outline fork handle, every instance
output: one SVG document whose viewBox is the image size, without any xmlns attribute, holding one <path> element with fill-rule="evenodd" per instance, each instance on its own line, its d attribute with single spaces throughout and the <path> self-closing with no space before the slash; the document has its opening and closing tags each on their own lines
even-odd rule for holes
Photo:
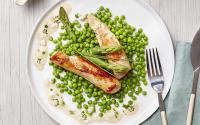
<svg viewBox="0 0 200 125">
<path fill-rule="evenodd" d="M 191 94 L 190 99 L 188 111 L 186 123 L 186 125 L 192 125 L 192 120 L 194 108 L 195 100 L 195 94 Z"/>
<path fill-rule="evenodd" d="M 199 67 L 198 69 L 194 71 L 194 75 L 192 89 L 192 95 L 191 93 L 190 99 L 188 111 L 187 116 L 186 125 L 192 125 L 193 115 L 194 110 L 195 106 L 195 101 L 197 89 L 197 85 L 199 77 L 200 69 Z"/>
<path fill-rule="evenodd" d="M 166 113 L 165 108 L 163 101 L 162 94 L 160 93 L 158 93 L 158 97 L 159 103 L 160 113 L 161 117 L 162 125 L 168 125 Z"/>
</svg>

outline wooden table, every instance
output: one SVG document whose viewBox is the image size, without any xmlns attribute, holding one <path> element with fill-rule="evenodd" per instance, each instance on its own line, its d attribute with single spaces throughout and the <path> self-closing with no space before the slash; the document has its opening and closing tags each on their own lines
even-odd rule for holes
<svg viewBox="0 0 200 125">
<path fill-rule="evenodd" d="M 1 70 L 0 75 L 0 125 L 57 125 L 42 109 L 38 104 L 33 96 L 31 92 L 28 84 L 28 80 L 25 76 L 25 60 L 26 46 L 28 42 L 29 37 L 34 25 L 38 19 L 41 14 L 50 6 L 59 1 L 57 0 L 30 0 L 29 3 L 24 6 L 18 6 L 14 4 L 13 0 L 0 0 L 0 54 L 1 52 L 0 66 Z M 200 0 L 146 0 L 158 13 L 162 18 L 166 24 L 168 28 L 174 42 L 177 41 L 191 41 L 195 33 L 200 26 Z"/>
</svg>

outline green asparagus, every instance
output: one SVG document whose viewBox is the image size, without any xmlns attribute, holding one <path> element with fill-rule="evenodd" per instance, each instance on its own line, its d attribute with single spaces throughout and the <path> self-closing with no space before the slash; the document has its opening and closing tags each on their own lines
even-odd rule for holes
<svg viewBox="0 0 200 125">
<path fill-rule="evenodd" d="M 71 22 L 70 22 L 67 14 L 64 8 L 62 7 L 60 7 L 59 14 L 59 18 L 61 21 L 66 31 L 75 42 L 76 35 L 75 37 L 75 35 L 73 31 L 72 33 L 70 26 Z"/>
<path fill-rule="evenodd" d="M 83 57 L 87 59 L 93 63 L 109 71 L 116 72 L 122 72 L 127 70 L 128 68 L 125 66 L 118 64 L 113 63 L 109 63 L 99 58 L 98 57 L 98 56 L 88 53 L 84 52 L 79 52 L 79 54 L 83 56 Z"/>
<path fill-rule="evenodd" d="M 67 14 L 64 8 L 62 7 L 60 7 L 59 14 L 59 18 L 61 21 L 65 28 L 69 26 L 70 22 Z"/>
<path fill-rule="evenodd" d="M 124 48 L 120 45 L 116 46 L 115 46 L 104 48 L 97 47 L 91 50 L 92 54 L 105 54 L 112 53 L 119 50 L 120 50 Z"/>
</svg>

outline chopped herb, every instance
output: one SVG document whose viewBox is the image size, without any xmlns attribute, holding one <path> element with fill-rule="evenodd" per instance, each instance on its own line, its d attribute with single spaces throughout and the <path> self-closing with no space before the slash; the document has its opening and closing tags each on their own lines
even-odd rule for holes
<svg viewBox="0 0 200 125">
<path fill-rule="evenodd" d="M 47 53 L 44 51 L 41 53 L 44 55 Z"/>
<path fill-rule="evenodd" d="M 128 111 L 132 112 L 133 110 L 134 112 L 134 108 L 132 104 L 131 106 L 128 107 Z"/>
<path fill-rule="evenodd" d="M 82 116 L 83 120 L 86 120 L 87 118 L 87 116 L 85 112 L 83 110 L 81 113 L 81 118 Z"/>
<path fill-rule="evenodd" d="M 63 106 L 65 105 L 65 103 L 62 99 L 62 101 L 60 101 L 60 105 Z"/>
<path fill-rule="evenodd" d="M 115 118 L 118 118 L 119 114 L 119 112 L 117 112 L 115 108 L 113 108 L 114 112 Z"/>
<path fill-rule="evenodd" d="M 43 32 L 44 34 L 48 34 L 47 29 L 44 29 Z"/>
<path fill-rule="evenodd" d="M 52 99 L 54 103 L 54 106 L 58 106 L 59 104 L 59 100 L 57 99 Z"/>
<path fill-rule="evenodd" d="M 123 104 L 123 107 L 126 109 L 128 109 L 128 105 Z"/>
<path fill-rule="evenodd" d="M 69 111 L 69 112 L 72 116 L 74 113 L 74 111 L 70 110 Z"/>
<path fill-rule="evenodd" d="M 38 58 L 37 61 L 38 65 L 40 63 L 42 59 L 40 58 Z"/>
<path fill-rule="evenodd" d="M 48 25 L 43 26 L 46 28 L 48 28 Z"/>
<path fill-rule="evenodd" d="M 55 23 L 59 24 L 60 23 L 59 16 L 55 16 L 54 19 L 54 23 Z"/>
</svg>

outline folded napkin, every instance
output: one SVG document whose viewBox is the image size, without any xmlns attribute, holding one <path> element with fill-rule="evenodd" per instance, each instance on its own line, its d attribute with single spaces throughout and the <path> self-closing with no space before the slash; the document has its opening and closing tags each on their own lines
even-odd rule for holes
<svg viewBox="0 0 200 125">
<path fill-rule="evenodd" d="M 186 121 L 188 107 L 189 103 L 190 95 L 192 88 L 193 74 L 193 70 L 190 58 L 190 52 L 191 44 L 189 43 L 182 42 L 178 42 L 176 46 L 176 61 L 174 77 L 170 91 L 165 101 L 165 105 L 167 114 L 167 117 L 169 125 L 185 125 Z M 199 80 L 197 93 L 196 100 L 195 109 L 193 119 L 193 125 L 200 125 L 200 80 Z M 148 120 L 141 124 L 142 125 L 161 125 L 160 114 L 159 110 L 157 110 Z"/>
</svg>

